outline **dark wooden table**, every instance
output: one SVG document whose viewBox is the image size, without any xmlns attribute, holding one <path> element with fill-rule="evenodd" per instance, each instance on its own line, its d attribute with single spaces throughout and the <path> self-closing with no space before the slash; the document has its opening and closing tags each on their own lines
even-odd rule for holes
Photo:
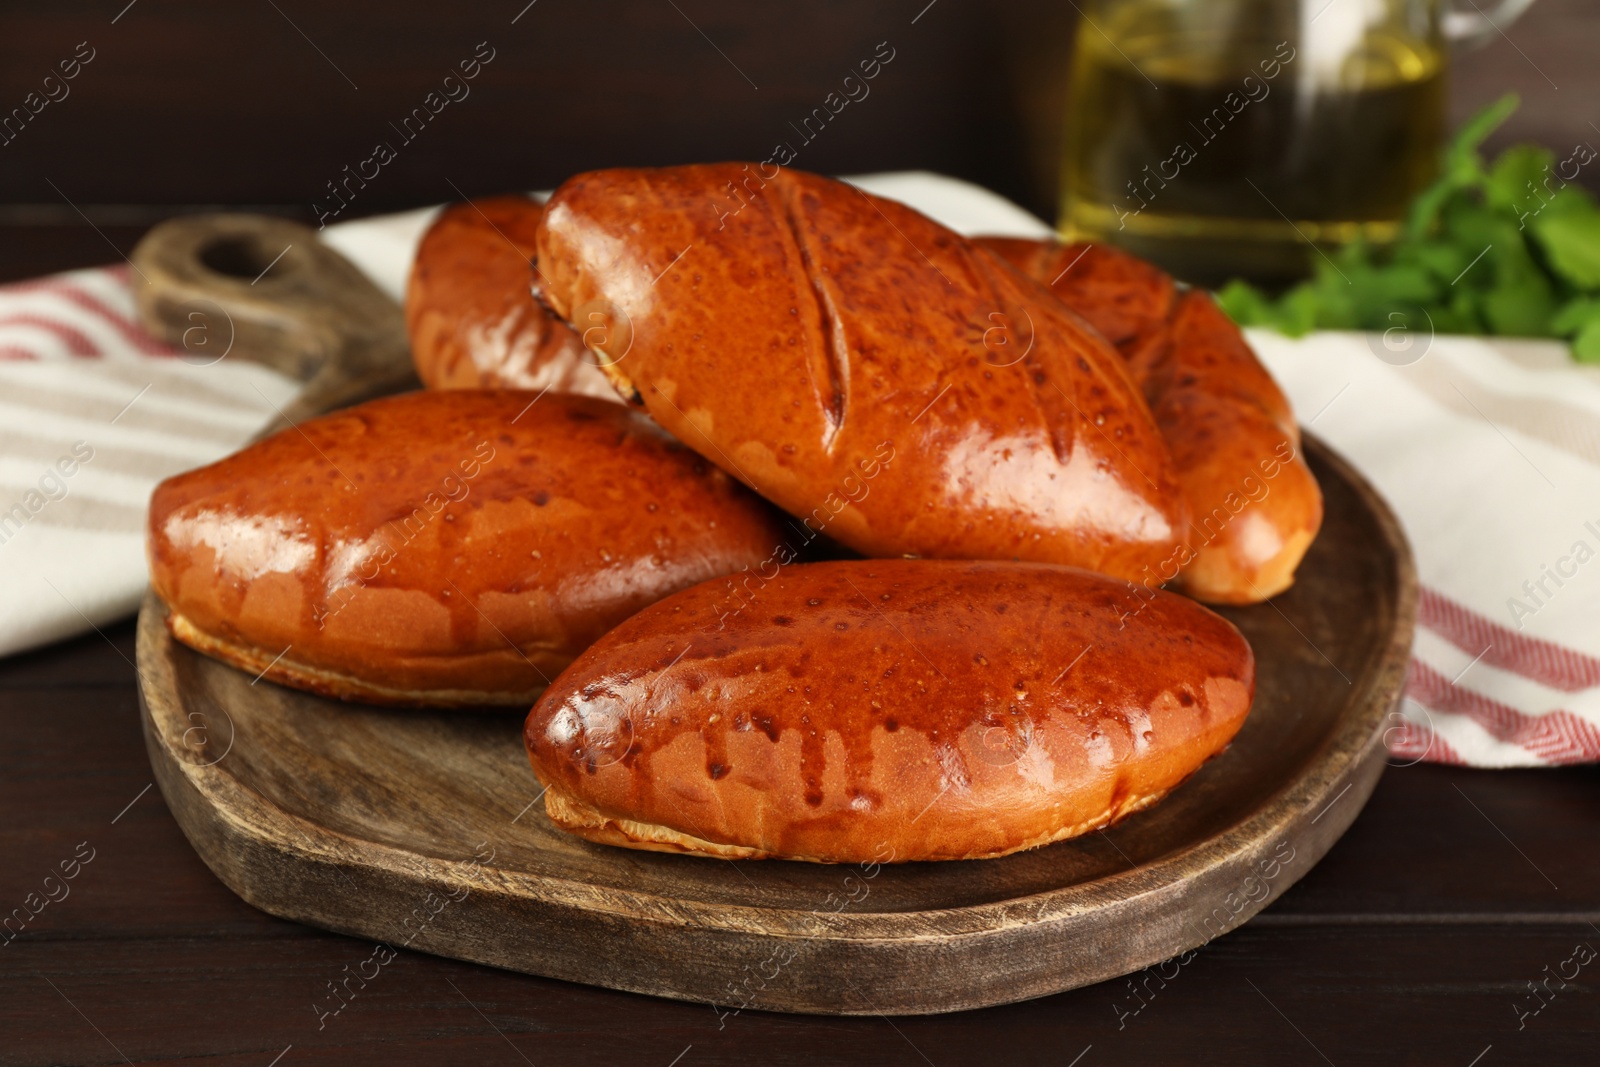
<svg viewBox="0 0 1600 1067">
<path fill-rule="evenodd" d="M 1600 768 L 1482 773 L 1423 765 L 1391 768 L 1347 837 L 1273 908 L 1134 990 L 1126 979 L 1016 1006 L 934 1018 L 802 1018 L 749 1011 L 723 1020 L 710 1008 L 607 992 L 406 953 L 321 1028 L 314 1006 L 373 946 L 270 918 L 234 898 L 193 854 L 152 784 L 138 722 L 131 622 L 0 664 L 0 920 L 38 908 L 64 861 L 77 875 L 13 937 L 0 933 L 0 1064 L 340 1065 L 365 1064 L 933 1064 L 1316 1064 L 1573 1065 L 1600 1062 L 1600 960 L 1562 984 L 1579 945 L 1600 949 Z M 363 203 L 371 211 L 447 198 L 452 174 L 473 193 L 550 184 L 578 166 L 753 154 L 885 36 L 905 50 L 871 106 L 820 141 L 806 164 L 825 171 L 924 165 L 971 176 L 1048 212 L 1058 42 L 1037 27 L 1061 24 L 1071 6 L 1037 1 L 861 0 L 751 5 L 729 0 L 460 5 L 405 2 L 247 5 L 66 0 L 8 11 L 0 48 L 0 89 L 9 108 L 84 37 L 102 50 L 67 102 L 52 106 L 6 153 L 0 173 L 0 281 L 114 260 L 155 220 L 210 199 L 306 217 L 325 180 L 487 31 L 505 55 L 430 148 L 419 142 Z M 1524 93 L 1524 108 L 1499 140 L 1533 138 L 1560 149 L 1598 136 L 1595 0 L 1541 0 L 1507 38 L 1457 61 L 1455 117 L 1513 87 Z M 747 97 L 734 62 L 764 83 Z M 726 46 L 726 64 L 700 32 Z"/>
<path fill-rule="evenodd" d="M 374 1065 L 379 1064 L 810 1064 L 962 1064 L 1385 1063 L 1477 1065 L 1594 1063 L 1600 1052 L 1600 960 L 1563 985 L 1559 973 L 1581 943 L 1600 950 L 1600 770 L 1476 772 L 1419 765 L 1389 769 L 1366 811 L 1328 857 L 1268 911 L 1137 988 L 1121 980 L 1019 1005 L 941 1017 L 836 1019 L 747 1012 L 723 1020 L 712 1008 L 613 993 L 405 952 L 321 1028 L 314 1004 L 373 951 L 369 944 L 268 917 L 235 898 L 196 858 L 150 781 L 134 687 L 132 624 L 0 663 L 0 856 L 0 907 L 21 907 L 63 860 L 86 857 L 63 900 L 48 903 L 0 953 L 0 1064 Z"/>
</svg>

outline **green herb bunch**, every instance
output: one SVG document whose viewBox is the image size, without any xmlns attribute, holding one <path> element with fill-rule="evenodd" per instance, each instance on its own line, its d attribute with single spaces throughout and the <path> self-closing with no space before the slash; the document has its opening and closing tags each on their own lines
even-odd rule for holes
<svg viewBox="0 0 1600 1067">
<path fill-rule="evenodd" d="M 1478 151 L 1482 143 L 1519 105 L 1514 93 L 1484 109 L 1462 128 L 1443 155 L 1440 178 L 1413 201 L 1397 241 L 1381 248 L 1359 240 L 1314 261 L 1314 275 L 1275 299 L 1243 280 L 1233 280 L 1216 295 L 1238 324 L 1270 326 L 1295 337 L 1314 329 L 1420 329 L 1419 313 L 1435 332 L 1567 338 L 1577 360 L 1600 363 L 1600 209 L 1591 195 L 1572 180 L 1598 156 L 1591 146 L 1579 143 L 1564 159 L 1536 145 L 1513 146 L 1488 165 Z"/>
</svg>

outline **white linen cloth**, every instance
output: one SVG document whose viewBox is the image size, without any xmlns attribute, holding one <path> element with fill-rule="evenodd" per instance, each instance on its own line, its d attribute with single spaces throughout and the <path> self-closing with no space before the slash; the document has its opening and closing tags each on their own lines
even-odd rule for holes
<svg viewBox="0 0 1600 1067">
<path fill-rule="evenodd" d="M 1369 334 L 1321 333 L 1299 340 L 1251 330 L 1250 338 L 1308 426 L 1353 462 L 1391 502 L 1412 539 L 1422 583 L 1420 624 L 1404 704 L 1388 740 L 1398 758 L 1491 767 L 1548 765 L 1600 760 L 1600 373 L 1573 365 L 1558 344 L 1449 337 L 1414 337 L 1404 365 Z M 103 625 L 134 611 L 146 583 L 142 528 L 146 500 L 157 480 L 233 450 L 293 396 L 296 385 L 271 371 L 234 359 L 210 364 L 203 335 L 182 354 L 148 337 L 135 321 L 132 290 L 141 280 L 124 265 L 0 287 L 0 593 L 0 654 L 16 652 Z M 910 172 L 852 179 L 871 192 L 903 201 L 963 233 L 1047 236 L 1049 226 L 987 190 L 938 175 Z M 399 300 L 415 249 L 437 207 L 329 226 L 321 235 Z"/>
</svg>

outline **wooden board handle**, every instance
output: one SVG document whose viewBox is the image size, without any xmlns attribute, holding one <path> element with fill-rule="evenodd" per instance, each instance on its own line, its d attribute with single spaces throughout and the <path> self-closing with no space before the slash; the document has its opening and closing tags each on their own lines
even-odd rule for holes
<svg viewBox="0 0 1600 1067">
<path fill-rule="evenodd" d="M 306 388 L 261 435 L 304 419 L 377 396 L 417 387 L 401 308 L 347 259 L 321 242 L 315 229 L 283 219 L 251 214 L 225 213 L 179 217 L 159 224 L 142 239 L 130 258 L 149 283 L 134 286 L 141 319 L 148 330 L 184 350 L 185 358 L 197 362 L 234 358 L 259 362 L 306 383 Z"/>
</svg>

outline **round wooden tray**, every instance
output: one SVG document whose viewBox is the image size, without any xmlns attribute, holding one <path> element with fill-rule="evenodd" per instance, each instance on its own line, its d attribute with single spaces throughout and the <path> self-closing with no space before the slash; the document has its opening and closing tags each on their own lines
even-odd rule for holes
<svg viewBox="0 0 1600 1067">
<path fill-rule="evenodd" d="M 1268 604 L 1224 611 L 1253 643 L 1259 669 L 1256 705 L 1233 745 L 1164 802 L 1108 831 L 999 860 L 868 867 L 725 861 L 615 849 L 571 838 L 548 823 L 520 740 L 521 715 L 381 710 L 326 700 L 259 680 L 179 646 L 166 632 L 163 603 L 151 596 L 139 617 L 138 656 L 146 739 L 161 790 L 192 844 L 219 878 L 248 902 L 274 915 L 407 948 L 568 980 L 714 1004 L 722 1014 L 747 1009 L 849 1014 L 945 1012 L 1021 1000 L 1113 978 L 1194 948 L 1244 922 L 1311 869 L 1355 818 L 1385 765 L 1382 736 L 1403 682 L 1415 610 L 1415 578 L 1409 551 L 1393 515 L 1365 482 L 1327 448 L 1308 437 L 1306 450 L 1326 494 L 1327 520 L 1291 591 Z"/>
</svg>

